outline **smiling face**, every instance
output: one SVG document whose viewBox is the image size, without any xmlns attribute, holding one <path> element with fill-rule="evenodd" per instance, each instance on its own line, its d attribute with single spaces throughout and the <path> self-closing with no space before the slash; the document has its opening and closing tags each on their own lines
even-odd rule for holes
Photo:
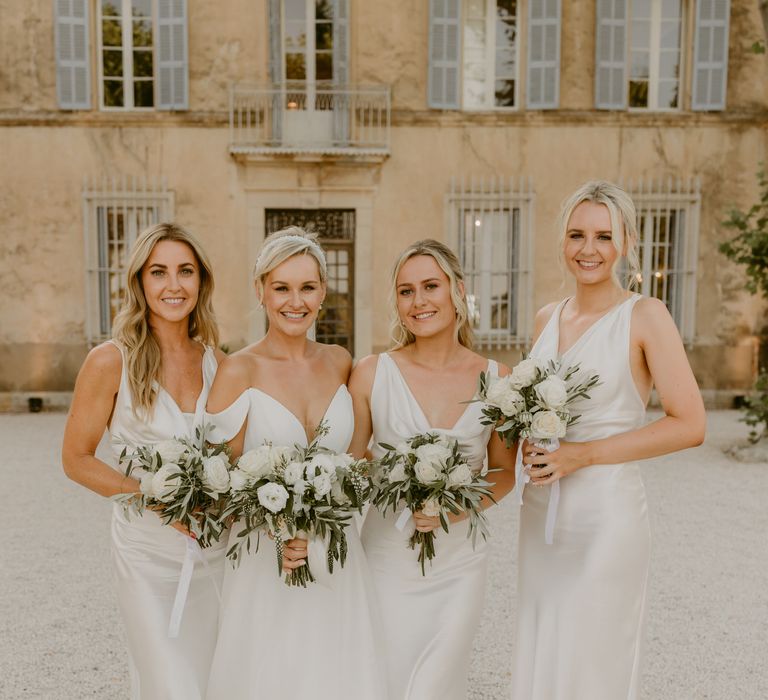
<svg viewBox="0 0 768 700">
<path fill-rule="evenodd" d="M 456 313 L 451 296 L 450 280 L 431 255 L 414 255 L 401 265 L 396 281 L 397 309 L 400 322 L 416 337 L 431 337 L 444 332 L 455 333 Z"/>
<path fill-rule="evenodd" d="M 291 336 L 305 335 L 316 319 L 318 312 L 326 293 L 326 287 L 321 281 L 318 263 L 311 255 L 299 254 L 289 258 L 268 273 L 261 286 L 261 301 L 264 306 L 270 327 Z"/>
<path fill-rule="evenodd" d="M 149 311 L 150 326 L 156 324 L 160 319 L 171 322 L 179 322 L 185 320 L 193 311 L 198 301 L 201 280 L 199 263 L 191 247 L 185 243 L 174 240 L 161 240 L 156 244 L 141 270 L 141 281 Z"/>
<path fill-rule="evenodd" d="M 566 266 L 579 284 L 597 284 L 609 281 L 613 284 L 612 271 L 620 256 L 614 244 L 609 210 L 605 205 L 585 200 L 573 210 L 567 226 L 563 251 Z"/>
</svg>

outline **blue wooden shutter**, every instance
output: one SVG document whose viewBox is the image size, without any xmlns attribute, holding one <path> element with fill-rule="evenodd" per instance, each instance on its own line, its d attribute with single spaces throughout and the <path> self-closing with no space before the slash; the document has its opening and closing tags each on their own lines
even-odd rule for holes
<svg viewBox="0 0 768 700">
<path fill-rule="evenodd" d="M 158 0 L 158 16 L 156 45 L 157 61 L 157 110 L 188 110 L 188 53 L 187 4 L 186 0 Z"/>
<path fill-rule="evenodd" d="M 460 60 L 461 56 L 460 41 L 461 0 L 429 0 L 429 58 L 428 81 L 428 105 L 433 108 L 444 109 L 459 109 Z"/>
<path fill-rule="evenodd" d="M 66 110 L 87 109 L 91 108 L 89 37 L 88 0 L 54 0 L 57 95 L 59 107 Z"/>
<path fill-rule="evenodd" d="M 560 0 L 529 0 L 528 9 L 528 64 L 526 94 L 526 101 L 528 109 L 553 109 L 559 106 L 560 43 L 561 9 Z"/>
<path fill-rule="evenodd" d="M 716 111 L 725 109 L 727 80 L 730 0 L 697 0 L 696 5 L 696 13 L 692 97 L 692 109 L 699 111 Z"/>
<path fill-rule="evenodd" d="M 595 105 L 597 109 L 626 109 L 627 103 L 628 82 L 626 73 L 628 0 L 597 0 L 596 52 Z"/>
</svg>

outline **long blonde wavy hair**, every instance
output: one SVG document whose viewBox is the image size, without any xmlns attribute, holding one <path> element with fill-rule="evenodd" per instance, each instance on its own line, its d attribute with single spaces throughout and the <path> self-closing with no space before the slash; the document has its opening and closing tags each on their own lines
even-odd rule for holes
<svg viewBox="0 0 768 700">
<path fill-rule="evenodd" d="M 390 288 L 390 307 L 393 315 L 391 336 L 394 342 L 394 349 L 398 349 L 415 342 L 415 337 L 405 326 L 399 317 L 397 302 L 397 279 L 400 271 L 405 262 L 414 256 L 423 255 L 431 256 L 449 280 L 451 298 L 456 312 L 456 336 L 459 343 L 469 349 L 473 348 L 473 336 L 466 299 L 459 285 L 464 283 L 464 274 L 456 254 L 444 244 L 433 239 L 424 239 L 416 242 L 407 247 L 398 258 L 393 269 Z"/>
<path fill-rule="evenodd" d="M 212 304 L 214 285 L 211 264 L 200 243 L 186 230 L 174 223 L 160 223 L 143 230 L 132 248 L 127 270 L 127 282 L 123 297 L 123 303 L 113 323 L 113 338 L 123 349 L 127 377 L 135 415 L 150 416 L 153 409 L 161 376 L 161 351 L 149 325 L 149 309 L 144 292 L 141 276 L 143 268 L 154 248 L 159 242 L 167 240 L 180 242 L 189 246 L 197 260 L 200 277 L 200 286 L 197 304 L 188 318 L 188 336 L 206 345 L 214 347 L 218 345 L 218 329 Z"/>
</svg>

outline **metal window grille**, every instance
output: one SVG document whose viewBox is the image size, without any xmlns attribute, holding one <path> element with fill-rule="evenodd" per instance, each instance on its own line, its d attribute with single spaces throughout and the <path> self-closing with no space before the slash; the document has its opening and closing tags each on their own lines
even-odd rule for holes
<svg viewBox="0 0 768 700">
<path fill-rule="evenodd" d="M 326 298 L 316 324 L 315 337 L 319 342 L 342 345 L 354 356 L 354 296 L 355 210 L 343 209 L 267 209 L 266 214 L 266 229 L 268 234 L 293 225 L 317 233 L 326 255 L 328 277 Z"/>
<path fill-rule="evenodd" d="M 485 348 L 507 348 L 525 346 L 530 338 L 532 322 L 532 266 L 534 193 L 531 181 L 524 178 L 479 177 L 453 178 L 447 201 L 449 229 L 449 240 L 458 252 L 465 276 L 465 284 L 470 317 L 478 343 Z"/>
<path fill-rule="evenodd" d="M 91 345 L 111 337 L 112 322 L 121 305 L 126 282 L 125 273 L 130 250 L 138 234 L 149 225 L 173 219 L 173 194 L 168 191 L 164 180 L 149 181 L 123 177 L 117 178 L 103 178 L 99 180 L 86 180 L 83 189 L 85 258 L 86 262 L 86 336 Z"/>
<path fill-rule="evenodd" d="M 699 178 L 680 179 L 664 178 L 630 181 L 627 188 L 634 200 L 637 208 L 638 240 L 640 271 L 636 276 L 636 286 L 643 295 L 656 297 L 665 303 L 677 325 L 685 343 L 693 342 L 695 335 L 696 283 L 701 195 Z"/>
</svg>

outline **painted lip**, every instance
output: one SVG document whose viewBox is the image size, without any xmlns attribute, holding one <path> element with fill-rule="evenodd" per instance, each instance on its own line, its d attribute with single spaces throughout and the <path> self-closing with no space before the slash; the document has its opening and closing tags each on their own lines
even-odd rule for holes
<svg viewBox="0 0 768 700">
<path fill-rule="evenodd" d="M 410 315 L 414 320 L 419 321 L 427 320 L 433 317 L 437 314 L 437 311 L 430 311 L 426 312 L 420 312 L 417 314 Z"/>
</svg>

